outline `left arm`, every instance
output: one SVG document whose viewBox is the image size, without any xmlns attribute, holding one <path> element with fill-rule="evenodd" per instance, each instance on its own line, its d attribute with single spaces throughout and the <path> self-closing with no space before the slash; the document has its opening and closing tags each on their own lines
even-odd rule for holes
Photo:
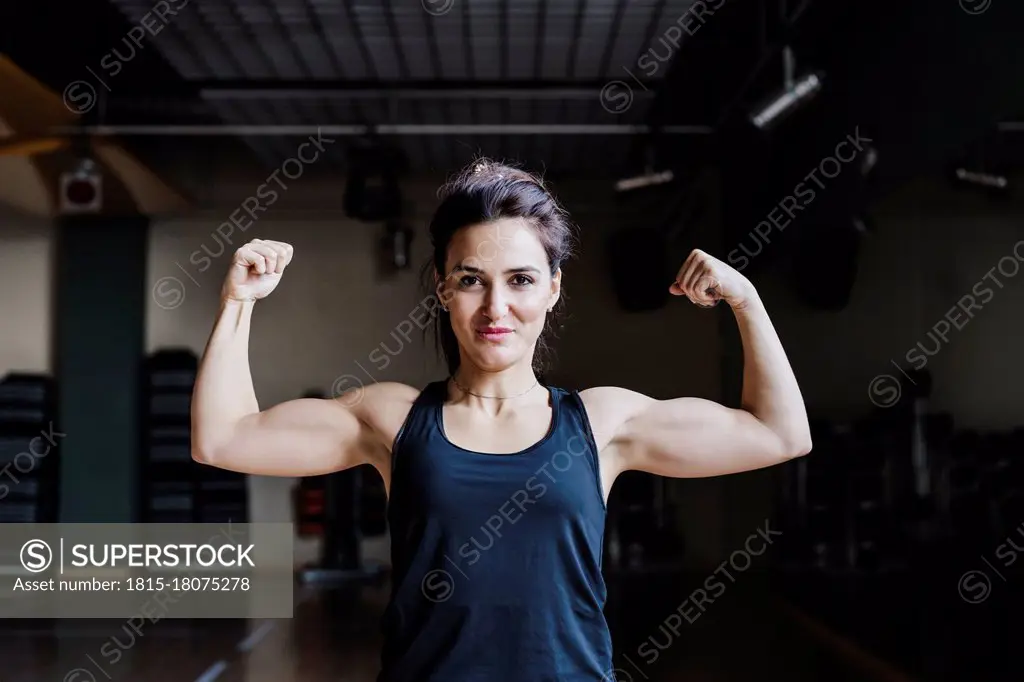
<svg viewBox="0 0 1024 682">
<path fill-rule="evenodd" d="M 738 410 L 708 400 L 686 397 L 660 401 L 626 389 L 610 387 L 590 389 L 581 393 L 590 413 L 601 416 L 600 423 L 615 425 L 609 434 L 594 434 L 606 445 L 601 452 L 611 474 L 632 469 L 672 477 L 703 477 L 735 473 L 774 465 L 811 451 L 810 429 L 801 393 L 778 336 L 757 293 L 747 279 L 727 265 L 702 252 L 694 250 L 671 289 L 674 294 L 688 296 L 695 304 L 707 306 L 724 299 L 732 308 L 738 324 L 744 352 L 742 403 Z"/>
</svg>

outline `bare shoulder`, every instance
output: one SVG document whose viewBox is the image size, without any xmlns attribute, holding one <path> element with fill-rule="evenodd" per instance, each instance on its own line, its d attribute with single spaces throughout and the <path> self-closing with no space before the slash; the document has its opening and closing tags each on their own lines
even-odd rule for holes
<svg viewBox="0 0 1024 682">
<path fill-rule="evenodd" d="M 615 437 L 622 425 L 656 401 L 650 397 L 632 390 L 613 386 L 591 387 L 580 392 L 580 396 L 585 406 L 598 447 L 602 449 Z"/>
<path fill-rule="evenodd" d="M 422 390 L 407 384 L 396 382 L 377 382 L 343 394 L 336 398 L 344 404 L 347 400 L 353 406 L 364 404 L 372 407 L 398 403 L 408 403 L 410 407 Z"/>
<path fill-rule="evenodd" d="M 421 390 L 406 384 L 395 382 L 378 382 L 343 393 L 334 399 L 341 405 L 346 407 L 362 422 L 378 435 L 381 441 L 388 449 L 408 415 Z"/>
</svg>

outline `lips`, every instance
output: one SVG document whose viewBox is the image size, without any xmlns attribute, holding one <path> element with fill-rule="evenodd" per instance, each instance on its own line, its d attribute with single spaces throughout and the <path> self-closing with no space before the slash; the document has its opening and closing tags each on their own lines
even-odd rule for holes
<svg viewBox="0 0 1024 682">
<path fill-rule="evenodd" d="M 482 338 L 489 341 L 499 341 L 505 339 L 513 333 L 512 329 L 501 327 L 494 327 L 492 328 L 479 328 L 476 330 L 478 335 Z"/>
</svg>

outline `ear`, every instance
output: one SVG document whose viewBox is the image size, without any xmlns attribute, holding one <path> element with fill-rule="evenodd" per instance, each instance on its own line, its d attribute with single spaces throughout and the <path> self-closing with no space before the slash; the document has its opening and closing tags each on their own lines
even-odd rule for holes
<svg viewBox="0 0 1024 682">
<path fill-rule="evenodd" d="M 562 271 L 560 266 L 552 277 L 551 284 L 551 299 L 548 307 L 549 313 L 554 307 L 560 298 L 561 290 Z"/>
</svg>

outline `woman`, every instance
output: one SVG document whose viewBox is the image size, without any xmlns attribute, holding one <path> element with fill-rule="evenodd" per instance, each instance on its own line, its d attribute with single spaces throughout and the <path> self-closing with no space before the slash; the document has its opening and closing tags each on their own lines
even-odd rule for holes
<svg viewBox="0 0 1024 682">
<path fill-rule="evenodd" d="M 746 353 L 742 410 L 695 398 L 659 400 L 619 387 L 597 387 L 578 392 L 540 385 L 536 374 L 545 326 L 561 301 L 562 265 L 572 252 L 573 234 L 566 215 L 538 178 L 503 165 L 479 161 L 447 186 L 430 228 L 438 309 L 432 317 L 451 377 L 419 389 L 397 383 L 376 383 L 345 394 L 344 400 L 301 399 L 260 411 L 248 367 L 247 344 L 253 305 L 276 287 L 293 254 L 291 245 L 256 239 L 238 250 L 223 289 L 221 309 L 201 365 L 193 398 L 193 455 L 198 462 L 245 473 L 296 477 L 324 474 L 369 462 L 379 471 L 388 490 L 393 577 L 392 596 L 383 621 L 385 638 L 379 682 L 594 682 L 611 677 L 612 647 L 603 612 L 605 593 L 601 564 L 606 502 L 617 475 L 631 469 L 672 477 L 715 476 L 775 465 L 811 450 L 808 423 L 798 385 L 763 306 L 750 282 L 733 269 L 699 250 L 689 256 L 669 290 L 704 307 L 724 300 L 735 312 Z"/>
</svg>

